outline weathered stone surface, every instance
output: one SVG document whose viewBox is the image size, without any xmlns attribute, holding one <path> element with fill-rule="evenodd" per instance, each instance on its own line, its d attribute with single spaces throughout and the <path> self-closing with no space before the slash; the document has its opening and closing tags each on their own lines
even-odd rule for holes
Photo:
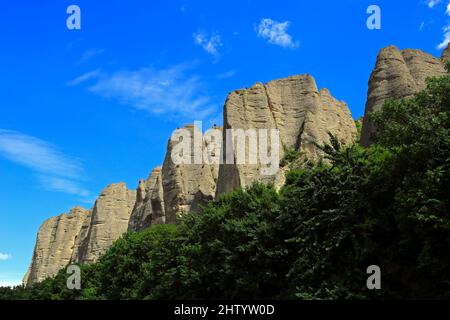
<svg viewBox="0 0 450 320">
<path fill-rule="evenodd" d="M 109 186 L 103 190 L 96 202 L 93 209 L 89 227 L 83 230 L 84 234 L 80 234 L 80 242 L 78 245 L 78 252 L 74 254 L 74 262 L 87 263 L 95 262 L 101 254 L 103 254 L 111 245 L 111 244 L 127 231 L 130 216 L 135 204 L 136 198 L 136 191 L 127 189 L 125 183 L 117 183 Z"/>
<path fill-rule="evenodd" d="M 443 52 L 441 58 L 441 59 L 443 62 L 448 61 L 450 61 L 450 42 L 447 47 Z"/>
<path fill-rule="evenodd" d="M 48 277 L 54 275 L 62 268 L 69 264 L 75 246 L 76 238 L 84 223 L 89 220 L 90 212 L 80 207 L 76 207 L 71 210 L 69 214 L 65 214 L 49 219 L 42 224 L 38 232 L 31 265 L 23 281 L 26 286 L 43 280 Z"/>
<path fill-rule="evenodd" d="M 258 170 L 259 166 L 237 165 L 201 164 L 174 164 L 171 155 L 176 143 L 169 140 L 163 166 L 154 169 L 147 180 L 140 181 L 137 191 L 129 191 L 123 183 L 111 185 L 102 192 L 91 212 L 86 211 L 82 219 L 72 226 L 66 226 L 65 217 L 56 217 L 45 222 L 39 233 L 34 257 L 26 280 L 39 281 L 55 273 L 70 262 L 92 263 L 117 239 L 128 230 L 141 230 L 153 224 L 168 223 L 177 223 L 180 215 L 186 212 L 196 212 L 217 194 L 216 185 L 223 191 L 228 191 L 240 186 L 246 186 L 254 181 L 275 182 L 278 186 L 283 183 L 284 173 L 283 169 L 276 176 L 262 176 Z M 331 131 L 345 142 L 352 142 L 356 134 L 356 129 L 347 106 L 333 98 L 325 88 L 319 92 L 313 78 L 307 75 L 272 81 L 265 85 L 259 83 L 248 90 L 239 90 L 230 94 L 225 105 L 224 116 L 225 128 L 242 129 L 279 129 L 282 142 L 286 147 L 299 149 L 313 157 L 318 153 L 312 142 L 322 143 L 329 140 L 327 131 Z M 184 127 L 194 136 L 200 130 L 193 126 Z M 70 230 L 67 235 L 61 232 L 61 228 Z M 202 140 L 203 149 L 207 146 Z M 283 157 L 282 147 L 280 152 Z"/>
<path fill-rule="evenodd" d="M 344 102 L 340 102 L 331 96 L 328 90 L 323 89 L 319 92 L 314 79 L 309 75 L 300 75 L 272 81 L 266 84 L 256 83 L 251 89 L 238 90 L 229 94 L 226 101 L 224 111 L 224 130 L 231 129 L 278 129 L 280 133 L 280 160 L 284 155 L 284 148 L 302 150 L 309 158 L 315 158 L 320 154 L 312 142 L 320 143 L 329 142 L 328 132 L 335 134 L 343 143 L 352 143 L 356 136 L 356 127 L 349 110 Z M 274 183 L 279 186 L 284 182 L 284 170 L 280 170 L 276 175 L 262 175 L 260 171 L 261 164 L 221 164 L 219 170 L 217 194 L 228 192 L 238 187 L 245 187 L 256 181 Z M 226 134 L 224 134 L 224 150 L 226 153 Z"/>
<path fill-rule="evenodd" d="M 171 154 L 175 144 L 173 141 L 169 140 L 166 155 L 162 169 L 162 185 L 164 201 L 165 223 L 176 223 L 181 215 L 191 211 L 195 212 L 199 210 L 201 206 L 205 204 L 210 200 L 214 199 L 216 188 L 218 165 L 199 164 L 195 164 L 194 157 L 194 152 L 191 153 L 191 164 L 175 164 L 172 160 Z M 191 136 L 194 137 L 194 131 L 199 129 L 191 125 L 184 127 L 191 132 Z M 202 141 L 202 146 L 204 149 L 205 145 Z M 194 143 L 194 139 L 192 139 L 192 144 Z"/>
<path fill-rule="evenodd" d="M 369 113 L 380 110 L 387 99 L 394 99 L 410 97 L 415 93 L 424 89 L 426 85 L 425 80 L 429 77 L 444 75 L 446 73 L 443 61 L 450 56 L 450 49 L 448 48 L 444 52 L 442 60 L 434 57 L 420 50 L 400 50 L 394 46 L 389 46 L 381 50 L 378 56 L 376 64 L 369 81 L 368 95 L 366 104 L 365 113 L 361 137 L 361 145 L 368 146 L 371 142 L 371 135 L 375 130 L 372 123 L 368 118 Z"/>
<path fill-rule="evenodd" d="M 162 185 L 162 167 L 156 167 L 151 173 L 146 181 L 141 180 L 137 190 L 136 202 L 129 221 L 128 229 L 134 231 L 142 230 L 153 224 L 158 224 L 165 223 L 165 215 L 163 194 Z"/>
<path fill-rule="evenodd" d="M 31 265 L 23 281 L 29 285 L 53 275 L 70 262 L 90 263 L 96 260 L 117 239 L 127 230 L 141 230 L 153 224 L 176 223 L 183 212 L 198 211 L 199 207 L 216 196 L 239 187 L 245 187 L 256 181 L 273 183 L 278 187 L 283 184 L 286 167 L 282 168 L 274 175 L 261 175 L 261 165 L 235 164 L 210 165 L 204 164 L 175 164 L 170 157 L 175 145 L 169 141 L 163 166 L 154 169 L 147 180 L 140 182 L 136 192 L 128 190 L 124 183 L 113 184 L 103 191 L 91 211 L 76 207 L 70 213 L 46 220 L 39 229 Z M 284 148 L 300 150 L 309 158 L 316 159 L 321 153 L 313 144 L 329 142 L 328 131 L 348 145 L 356 138 L 356 125 L 345 103 L 334 98 L 327 89 L 318 90 L 314 79 L 308 75 L 300 75 L 272 81 L 266 84 L 256 83 L 252 88 L 231 92 L 227 98 L 224 109 L 224 129 L 278 129 L 280 133 L 280 160 L 284 155 Z M 407 97 L 424 88 L 426 77 L 445 74 L 444 61 L 450 60 L 450 45 L 443 53 L 440 60 L 419 50 L 401 50 L 391 46 L 380 50 L 375 69 L 370 77 L 366 114 L 380 109 L 386 99 Z M 366 118 L 363 123 L 361 144 L 368 145 L 373 127 Z M 199 128 L 186 126 L 193 133 Z M 226 148 L 226 133 L 222 137 Z"/>
<path fill-rule="evenodd" d="M 83 222 L 79 231 L 76 237 L 72 254 L 70 261 L 73 262 L 77 262 L 81 261 L 80 256 L 80 254 L 84 252 L 86 250 L 83 250 L 83 246 L 86 242 L 86 239 L 89 233 L 92 217 L 92 211 L 90 211 L 86 218 Z"/>
</svg>

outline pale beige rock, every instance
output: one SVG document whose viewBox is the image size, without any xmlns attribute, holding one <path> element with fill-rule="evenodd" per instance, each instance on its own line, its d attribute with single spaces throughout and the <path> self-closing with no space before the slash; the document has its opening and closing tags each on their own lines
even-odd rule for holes
<svg viewBox="0 0 450 320">
<path fill-rule="evenodd" d="M 86 263 L 91 263 L 96 261 L 111 245 L 111 244 L 127 231 L 130 216 L 135 204 L 136 198 L 136 191 L 127 189 L 125 183 L 117 183 L 109 186 L 103 190 L 96 202 L 92 211 L 92 215 L 88 229 L 83 229 L 83 234 L 80 234 L 80 242 L 78 245 L 78 252 L 75 253 L 73 262 Z"/>
<path fill-rule="evenodd" d="M 164 203 L 162 185 L 162 167 L 156 167 L 151 173 L 146 181 L 141 180 L 138 187 L 137 192 L 136 202 L 129 221 L 128 229 L 134 231 L 138 231 L 146 228 L 153 224 L 160 224 L 165 222 Z"/>
<path fill-rule="evenodd" d="M 162 169 L 162 185 L 164 201 L 165 223 L 177 223 L 181 214 L 189 212 L 196 212 L 210 200 L 214 199 L 215 194 L 218 169 L 218 165 L 199 164 L 195 164 L 194 159 L 194 152 L 191 153 L 192 164 L 175 164 L 172 159 L 171 154 L 175 144 L 169 139 L 166 155 Z M 200 130 L 196 127 L 189 125 L 184 128 L 191 132 L 191 136 L 194 137 L 194 130 Z M 202 142 L 203 149 L 206 145 Z M 192 139 L 192 144 L 194 143 L 194 139 Z M 160 189 L 158 195 L 160 196 Z"/>
<path fill-rule="evenodd" d="M 176 223 L 181 214 L 189 211 L 196 212 L 204 204 L 215 196 L 239 187 L 245 187 L 256 181 L 274 183 L 277 188 L 284 183 L 284 175 L 288 168 L 283 166 L 273 177 L 260 175 L 260 165 L 238 165 L 174 164 L 171 158 L 174 143 L 169 141 L 163 167 L 155 168 L 147 180 L 140 182 L 137 191 L 129 191 L 123 183 L 111 185 L 102 192 L 93 209 L 89 211 L 78 207 L 71 210 L 70 214 L 65 214 L 45 221 L 39 229 L 31 265 L 24 278 L 24 283 L 29 285 L 54 275 L 71 262 L 91 263 L 110 247 L 112 243 L 128 230 L 140 230 L 154 224 Z M 336 100 L 326 88 L 319 91 L 313 78 L 307 74 L 272 81 L 266 84 L 257 83 L 250 89 L 238 90 L 229 94 L 224 107 L 224 129 L 279 129 L 282 144 L 286 147 L 303 151 L 308 158 L 315 159 L 321 154 L 313 144 L 329 142 L 328 130 L 346 144 L 352 143 L 356 136 L 356 127 L 346 103 Z M 444 51 L 440 60 L 418 50 L 401 50 L 391 46 L 380 51 L 375 69 L 370 79 L 366 113 L 379 110 L 385 99 L 409 96 L 423 88 L 428 76 L 441 75 L 445 72 L 443 61 L 450 59 L 450 46 Z M 370 123 L 364 120 L 363 137 L 367 144 L 368 134 L 372 129 Z M 280 160 L 284 154 L 284 149 L 280 146 Z M 191 126 L 186 126 L 190 131 L 199 130 Z"/>
<path fill-rule="evenodd" d="M 23 281 L 24 285 L 28 286 L 34 283 L 39 282 L 48 277 L 56 275 L 57 272 L 69 264 L 73 253 L 77 236 L 82 227 L 83 223 L 89 219 L 90 211 L 84 209 L 80 207 L 76 207 L 71 210 L 69 214 L 65 214 L 49 219 L 42 224 L 38 232 L 31 265 Z"/>
<path fill-rule="evenodd" d="M 409 97 L 426 87 L 425 78 L 436 76 L 441 76 L 446 73 L 443 62 L 439 59 L 420 50 L 400 50 L 394 46 L 389 46 L 381 50 L 377 58 L 376 66 L 371 75 L 369 82 L 368 94 L 361 136 L 361 145 L 366 146 L 371 145 L 371 136 L 375 129 L 367 116 L 372 112 L 380 110 L 387 99 L 396 99 Z M 449 55 L 449 47 L 444 53 L 444 58 Z"/>
<path fill-rule="evenodd" d="M 284 148 L 302 150 L 309 158 L 317 158 L 319 153 L 313 142 L 321 144 L 329 141 L 328 131 L 334 134 L 345 144 L 351 144 L 356 139 L 356 127 L 349 110 L 344 102 L 340 102 L 331 96 L 328 90 L 323 89 L 319 92 L 314 79 L 309 75 L 299 75 L 269 82 L 265 85 L 257 82 L 251 89 L 238 90 L 229 94 L 226 101 L 224 111 L 224 130 L 231 129 L 278 129 L 280 133 L 280 161 L 284 155 Z M 261 165 L 241 164 L 225 164 L 220 164 L 217 191 L 217 195 L 231 191 L 238 187 L 246 187 L 255 181 L 267 183 L 273 183 L 278 187 L 284 183 L 284 170 L 280 170 L 274 175 L 262 175 L 260 171 Z M 224 134 L 224 150 L 226 153 L 226 134 Z"/>
<path fill-rule="evenodd" d="M 443 62 L 448 61 L 450 61 L 450 42 L 447 47 L 443 52 L 441 58 L 441 59 Z"/>
<path fill-rule="evenodd" d="M 87 242 L 86 239 L 89 233 L 90 228 L 92 219 L 92 211 L 90 211 L 83 223 L 75 239 L 74 247 L 73 250 L 70 262 L 77 262 L 81 261 L 80 258 L 80 254 L 82 254 L 86 249 L 82 246 L 86 246 Z"/>
</svg>

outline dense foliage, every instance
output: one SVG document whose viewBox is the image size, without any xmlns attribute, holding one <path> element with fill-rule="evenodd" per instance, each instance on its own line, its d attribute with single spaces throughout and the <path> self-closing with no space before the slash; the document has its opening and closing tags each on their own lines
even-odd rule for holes
<svg viewBox="0 0 450 320">
<path fill-rule="evenodd" d="M 377 129 L 372 147 L 366 148 L 355 145 L 344 147 L 332 136 L 330 145 L 320 146 L 325 154 L 323 161 L 313 164 L 303 164 L 288 172 L 285 186 L 277 193 L 273 187 L 256 184 L 246 190 L 236 190 L 211 203 L 199 214 L 186 215 L 179 225 L 158 225 L 138 233 L 128 233 L 118 240 L 97 263 L 82 267 L 83 286 L 81 291 L 67 290 L 65 283 L 67 275 L 63 269 L 55 278 L 46 280 L 26 290 L 20 287 L 0 290 L 0 298 L 29 299 L 170 299 L 269 298 L 284 299 L 450 298 L 450 215 L 449 210 L 450 188 L 450 117 L 450 77 L 429 79 L 427 89 L 410 99 L 387 102 L 382 110 L 371 115 Z M 367 270 L 368 265 L 379 265 L 382 273 L 382 289 L 373 291 L 366 288 Z M 294 153 L 290 152 L 286 160 L 292 163 Z"/>
</svg>

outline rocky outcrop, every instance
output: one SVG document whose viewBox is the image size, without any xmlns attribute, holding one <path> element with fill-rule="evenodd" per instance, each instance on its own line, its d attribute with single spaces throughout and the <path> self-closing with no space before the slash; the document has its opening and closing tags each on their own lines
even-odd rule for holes
<svg viewBox="0 0 450 320">
<path fill-rule="evenodd" d="M 162 185 L 163 189 L 166 223 L 176 223 L 181 215 L 190 211 L 196 212 L 209 201 L 215 198 L 218 165 L 196 164 L 194 157 L 194 135 L 197 134 L 201 137 L 201 133 L 197 127 L 191 125 L 184 127 L 190 132 L 192 151 L 190 157 L 190 163 L 175 164 L 172 160 L 172 153 L 176 142 L 169 140 L 166 155 L 162 169 Z M 201 143 L 202 150 L 206 147 L 202 138 Z"/>
<path fill-rule="evenodd" d="M 188 158 L 188 163 L 175 163 L 172 158 L 172 153 L 175 152 L 174 147 L 180 141 L 175 141 L 169 140 L 167 147 L 166 155 L 163 166 L 155 168 L 146 181 L 140 181 L 137 191 L 137 196 L 136 203 L 130 218 L 128 229 L 134 231 L 142 230 L 154 224 L 177 223 L 181 215 L 188 212 L 196 212 L 204 205 L 215 197 L 218 171 L 218 164 L 196 164 L 194 157 L 194 135 L 196 135 L 201 142 L 201 152 L 206 149 L 206 145 L 202 138 L 202 134 L 198 128 L 192 125 L 189 125 L 181 129 L 185 129 L 191 142 L 190 147 L 191 152 Z"/>
<path fill-rule="evenodd" d="M 32 284 L 43 280 L 48 277 L 53 276 L 61 269 L 74 262 L 85 263 L 93 262 L 103 253 L 127 230 L 129 217 L 135 202 L 136 196 L 135 191 L 128 190 L 124 183 L 110 185 L 105 189 L 97 200 L 92 210 L 87 210 L 80 207 L 73 208 L 69 214 L 63 214 L 45 221 L 39 229 L 31 265 L 23 280 L 24 285 L 28 286 Z"/>
<path fill-rule="evenodd" d="M 447 47 L 443 52 L 441 57 L 441 61 L 445 62 L 450 61 L 450 42 Z"/>
<path fill-rule="evenodd" d="M 328 131 L 335 135 L 344 143 L 350 143 L 354 141 L 356 136 L 356 127 L 349 110 L 345 103 L 334 98 L 327 89 L 318 90 L 315 80 L 309 75 L 300 75 L 272 81 L 266 84 L 257 83 L 249 89 L 239 90 L 230 93 L 226 101 L 224 111 L 224 130 L 233 129 L 275 129 L 279 130 L 280 141 L 279 148 L 280 159 L 283 158 L 285 150 L 290 149 L 300 150 L 310 158 L 317 158 L 320 154 L 314 143 L 322 144 L 329 141 Z M 261 164 L 230 164 L 224 159 L 224 164 L 220 164 L 217 189 L 218 194 L 230 191 L 238 187 L 245 187 L 256 181 L 273 183 L 277 186 L 282 185 L 284 178 L 284 171 L 280 170 L 274 175 L 261 174 Z M 223 144 L 224 156 L 227 152 L 227 139 L 231 138 L 225 134 Z M 236 150 L 231 150 L 236 158 Z"/>
<path fill-rule="evenodd" d="M 371 136 L 375 129 L 368 116 L 371 112 L 380 110 L 387 99 L 396 99 L 409 97 L 426 87 L 426 78 L 436 76 L 440 76 L 446 74 L 444 60 L 450 58 L 450 45 L 444 52 L 441 59 L 436 58 L 431 55 L 420 50 L 400 50 L 394 46 L 389 46 L 381 50 L 377 58 L 376 65 L 371 75 L 369 82 L 368 94 L 365 111 L 364 122 L 361 135 L 361 145 L 366 146 L 371 145 Z"/>
<path fill-rule="evenodd" d="M 127 230 L 141 230 L 155 224 L 177 223 L 182 213 L 199 211 L 200 207 L 221 194 L 239 187 L 246 187 L 255 181 L 272 183 L 277 187 L 282 186 L 287 165 L 271 174 L 264 173 L 265 164 L 236 163 L 239 147 L 243 148 L 247 160 L 254 154 L 248 143 L 253 137 L 245 135 L 250 130 L 264 130 L 276 129 L 279 135 L 277 166 L 287 151 L 297 150 L 309 159 L 317 159 L 322 154 L 315 145 L 329 142 L 329 131 L 345 144 L 354 142 L 357 132 L 355 123 L 346 104 L 334 98 L 327 89 L 318 89 L 314 79 L 307 74 L 271 81 L 267 84 L 257 83 L 249 89 L 236 90 L 228 95 L 223 112 L 223 127 L 218 140 L 222 142 L 222 149 L 210 151 L 210 142 L 201 138 L 200 146 L 208 158 L 219 154 L 223 163 L 208 164 L 196 162 L 194 153 L 187 157 L 190 163 L 175 163 L 172 156 L 178 152 L 176 140 L 169 140 L 163 166 L 155 168 L 146 180 L 140 181 L 136 191 L 128 190 L 124 183 L 114 184 L 106 188 L 98 198 L 92 210 L 86 210 L 79 207 L 72 209 L 70 213 L 47 220 L 39 229 L 31 265 L 23 281 L 28 285 L 52 276 L 71 262 L 90 263 L 95 261 Z M 381 50 L 370 80 L 361 140 L 362 145 L 369 145 L 373 126 L 367 118 L 367 114 L 380 109 L 386 99 L 407 97 L 424 88 L 426 78 L 445 74 L 445 61 L 450 59 L 450 46 L 443 52 L 441 60 L 419 50 L 401 50 L 391 46 Z M 238 145 L 231 144 L 232 139 L 226 134 L 231 129 L 244 131 L 244 138 Z M 201 136 L 200 130 L 192 125 L 181 129 L 188 131 L 191 137 Z M 198 146 L 193 140 L 191 146 L 193 150 Z M 267 156 L 276 150 L 268 148 Z M 228 163 L 227 154 L 232 159 L 232 163 Z M 260 136 L 256 137 L 260 148 Z"/>
<path fill-rule="evenodd" d="M 162 167 L 156 167 L 151 173 L 146 181 L 141 180 L 137 189 L 136 198 L 136 202 L 129 221 L 128 229 L 134 231 L 142 230 L 154 224 L 161 224 L 165 223 L 165 216 L 164 199 L 162 185 Z"/>
<path fill-rule="evenodd" d="M 191 125 L 182 128 L 192 139 L 189 146 L 193 152 L 197 146 L 202 150 L 200 164 L 194 152 L 187 156 L 187 162 L 173 162 L 173 156 L 179 152 L 178 147 L 179 140 L 169 139 L 166 156 L 162 167 L 155 168 L 146 180 L 141 180 L 136 191 L 128 190 L 124 183 L 110 185 L 102 192 L 91 211 L 75 208 L 71 214 L 49 219 L 40 229 L 31 266 L 25 280 L 27 284 L 42 280 L 57 273 L 60 269 L 73 262 L 90 263 L 95 261 L 127 230 L 141 230 L 155 224 L 168 223 L 177 223 L 183 213 L 199 211 L 201 207 L 220 193 L 247 186 L 254 181 L 273 183 L 279 186 L 283 183 L 284 175 L 283 169 L 271 175 L 263 175 L 260 169 L 265 165 L 255 164 L 236 164 L 203 163 L 205 159 L 221 158 L 220 144 L 227 141 L 226 133 L 222 135 L 224 129 L 278 129 L 281 142 L 278 148 L 281 156 L 277 159 L 276 168 L 283 156 L 285 148 L 300 150 L 310 158 L 316 158 L 321 154 L 313 144 L 329 142 L 328 132 L 335 134 L 343 143 L 350 143 L 354 141 L 356 134 L 355 124 L 345 103 L 337 100 L 325 88 L 319 91 L 313 78 L 307 74 L 273 81 L 266 84 L 257 83 L 252 88 L 233 92 L 227 97 L 224 113 L 224 128 L 215 128 L 218 134 L 213 140 L 203 139 L 201 129 Z M 219 148 L 215 148 L 212 140 L 219 142 Z"/>
<path fill-rule="evenodd" d="M 104 189 L 95 203 L 90 221 L 89 227 L 85 228 L 80 236 L 78 247 L 78 251 L 74 254 L 72 262 L 83 263 L 90 263 L 96 261 L 100 255 L 104 253 L 111 245 L 116 240 L 127 231 L 130 216 L 136 200 L 136 192 L 132 190 L 127 189 L 124 183 L 113 184 Z"/>
<path fill-rule="evenodd" d="M 31 265 L 23 281 L 25 285 L 29 285 L 33 283 L 41 281 L 50 276 L 54 275 L 62 268 L 69 264 L 75 247 L 76 239 L 84 223 L 90 219 L 90 211 L 84 209 L 80 207 L 76 207 L 71 210 L 69 214 L 65 213 L 56 217 L 49 219 L 42 224 L 38 232 Z"/>
</svg>

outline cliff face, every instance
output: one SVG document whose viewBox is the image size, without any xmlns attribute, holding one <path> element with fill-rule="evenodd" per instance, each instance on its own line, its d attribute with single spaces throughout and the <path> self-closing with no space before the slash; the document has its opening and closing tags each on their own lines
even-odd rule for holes
<svg viewBox="0 0 450 320">
<path fill-rule="evenodd" d="M 175 164 L 172 160 L 172 154 L 174 150 L 175 143 L 171 139 L 168 143 L 166 155 L 162 169 L 162 185 L 163 189 L 166 223 L 176 223 L 181 215 L 190 211 L 197 212 L 200 208 L 200 206 L 206 204 L 209 200 L 213 200 L 215 195 L 216 189 L 217 172 L 218 165 L 199 164 L 195 164 L 194 152 L 191 153 L 190 160 L 191 164 Z M 190 126 L 183 128 L 190 132 L 192 139 L 196 133 L 201 136 L 201 133 L 197 127 Z M 191 141 L 191 150 L 193 150 L 194 138 Z M 202 138 L 201 146 L 203 150 L 205 146 Z"/>
<path fill-rule="evenodd" d="M 39 229 L 32 262 L 23 282 L 30 284 L 52 275 L 71 262 L 89 263 L 94 261 L 117 239 L 128 230 L 141 230 L 155 224 L 176 223 L 180 215 L 186 212 L 199 210 L 200 206 L 224 192 L 230 191 L 238 187 L 245 187 L 256 181 L 274 183 L 277 187 L 283 185 L 285 167 L 271 175 L 261 173 L 262 164 L 177 164 L 172 161 L 172 153 L 176 152 L 176 142 L 169 140 L 163 166 L 155 168 L 147 179 L 140 181 L 136 191 L 129 191 L 123 183 L 111 185 L 102 192 L 91 211 L 75 207 L 71 212 L 48 220 Z M 286 150 L 299 150 L 312 160 L 321 155 L 314 143 L 322 144 L 329 141 L 328 131 L 347 144 L 354 142 L 356 135 L 355 123 L 346 104 L 334 98 L 327 89 L 319 90 L 313 78 L 307 74 L 271 81 L 266 84 L 256 83 L 253 87 L 232 92 L 227 97 L 223 113 L 222 158 L 225 162 L 226 151 L 230 151 L 232 158 L 237 159 L 236 149 L 227 150 L 229 141 L 226 133 L 227 129 L 267 129 L 278 129 L 280 138 L 279 153 L 281 161 Z M 443 75 L 445 71 L 444 61 L 450 58 L 450 47 L 445 50 L 440 60 L 418 50 L 400 50 L 392 46 L 381 50 L 374 70 L 370 78 L 366 114 L 380 109 L 385 99 L 407 97 L 424 88 L 426 77 Z M 374 129 L 366 117 L 362 131 L 362 145 L 370 145 L 370 134 Z M 193 135 L 199 133 L 197 127 L 187 126 L 187 130 Z M 208 144 L 202 140 L 201 145 L 204 149 Z M 247 146 L 246 152 L 248 157 L 249 150 Z"/>
<path fill-rule="evenodd" d="M 218 165 L 200 164 L 195 164 L 194 153 L 192 152 L 190 156 L 190 164 L 183 163 L 179 164 L 175 164 L 172 160 L 172 153 L 175 152 L 174 147 L 177 143 L 169 139 L 166 155 L 163 166 L 154 169 L 147 181 L 141 181 L 138 187 L 136 204 L 131 215 L 129 226 L 129 230 L 137 231 L 154 224 L 171 223 L 176 223 L 181 215 L 190 211 L 194 212 L 199 210 L 201 206 L 214 198 L 216 191 L 216 185 L 218 170 Z M 191 139 L 190 147 L 193 152 L 194 146 L 194 134 L 201 136 L 201 132 L 197 127 L 191 126 L 187 126 L 183 128 L 188 132 Z M 205 148 L 206 146 L 202 139 L 201 147 Z"/>
<path fill-rule="evenodd" d="M 361 145 L 366 146 L 371 145 L 371 135 L 375 129 L 372 123 L 367 117 L 369 113 L 380 110 L 387 99 L 394 99 L 410 97 L 415 93 L 424 89 L 426 85 L 426 77 L 441 76 L 446 73 L 444 61 L 450 59 L 450 44 L 443 54 L 441 59 L 436 58 L 429 54 L 419 50 L 400 50 L 394 46 L 390 46 L 382 49 L 378 55 L 375 68 L 372 73 L 369 81 L 368 94 L 365 111 L 363 126 L 361 134 Z"/>
<path fill-rule="evenodd" d="M 78 244 L 78 251 L 74 253 L 72 262 L 89 263 L 96 261 L 98 257 L 106 251 L 114 241 L 118 239 L 121 235 L 127 231 L 130 215 L 136 200 L 136 192 L 127 189 L 124 183 L 113 184 L 104 189 L 97 200 L 92 211 L 92 215 L 89 226 L 83 230 L 83 234 L 79 234 L 80 238 Z"/>
<path fill-rule="evenodd" d="M 50 276 L 55 275 L 58 271 L 69 263 L 75 246 L 76 239 L 84 223 L 90 219 L 90 211 L 84 209 L 79 206 L 71 210 L 69 214 L 64 213 L 59 216 L 49 219 L 42 224 L 38 232 L 31 265 L 23 280 L 25 285 L 41 281 Z"/>
<path fill-rule="evenodd" d="M 272 175 L 261 175 L 261 165 L 237 164 L 195 164 L 195 153 L 190 154 L 190 163 L 173 163 L 172 154 L 178 152 L 176 148 L 179 141 L 168 141 L 166 156 L 162 167 L 155 168 L 146 180 L 141 180 L 136 191 L 129 191 L 123 183 L 111 185 L 102 192 L 91 211 L 76 208 L 68 215 L 63 215 L 46 221 L 40 229 L 31 266 L 24 280 L 24 284 L 31 284 L 56 274 L 60 269 L 73 262 L 90 263 L 95 261 L 127 230 L 136 231 L 144 229 L 154 224 L 177 223 L 183 213 L 199 211 L 200 207 L 220 193 L 247 186 L 254 181 L 271 182 L 281 185 L 284 179 L 284 170 Z M 352 143 L 356 136 L 355 124 L 345 103 L 337 100 L 324 88 L 319 92 L 313 78 L 306 75 L 272 81 L 265 85 L 258 83 L 248 90 L 239 90 L 232 93 L 227 98 L 224 110 L 224 129 L 278 129 L 280 134 L 280 160 L 283 156 L 285 148 L 301 150 L 314 159 L 318 154 L 313 142 L 321 143 L 329 141 L 328 130 L 336 135 L 345 143 Z M 203 140 L 202 133 L 197 127 L 191 125 L 183 128 L 191 135 L 191 152 L 195 149 L 194 136 L 200 136 L 200 146 L 205 152 L 205 156 L 211 158 L 221 152 L 209 145 L 208 140 Z M 223 133 L 223 142 L 225 146 L 227 137 Z"/>
<path fill-rule="evenodd" d="M 144 229 L 153 224 L 160 224 L 165 223 L 165 213 L 163 192 L 162 185 L 162 167 L 156 167 L 151 173 L 146 181 L 142 180 L 139 183 L 136 193 L 136 202 L 130 217 L 128 228 L 130 230 L 136 231 Z"/>
<path fill-rule="evenodd" d="M 26 286 L 43 280 L 48 277 L 53 276 L 61 269 L 73 262 L 87 263 L 95 261 L 107 248 L 127 230 L 128 220 L 136 198 L 135 191 L 128 190 L 123 183 L 108 186 L 101 194 L 92 210 L 87 210 L 77 206 L 68 213 L 46 220 L 39 229 L 31 265 L 23 281 Z"/>
<path fill-rule="evenodd" d="M 303 151 L 309 158 L 315 158 L 320 154 L 312 142 L 320 143 L 329 142 L 328 132 L 335 134 L 340 140 L 346 143 L 354 142 L 356 135 L 356 127 L 349 110 L 346 104 L 333 98 L 327 89 L 318 90 L 315 80 L 310 75 L 301 75 L 273 81 L 266 84 L 256 83 L 252 88 L 233 92 L 227 98 L 224 110 L 224 129 L 278 129 L 280 137 L 279 153 L 282 160 L 285 148 Z M 284 171 L 280 170 L 275 175 L 261 174 L 261 164 L 232 164 L 226 163 L 220 165 L 217 189 L 218 194 L 230 191 L 238 187 L 245 187 L 256 181 L 270 182 L 278 186 L 282 185 L 284 178 Z M 233 152 L 236 159 L 236 150 L 227 150 L 229 136 L 224 135 L 223 142 L 224 152 Z"/>
</svg>

